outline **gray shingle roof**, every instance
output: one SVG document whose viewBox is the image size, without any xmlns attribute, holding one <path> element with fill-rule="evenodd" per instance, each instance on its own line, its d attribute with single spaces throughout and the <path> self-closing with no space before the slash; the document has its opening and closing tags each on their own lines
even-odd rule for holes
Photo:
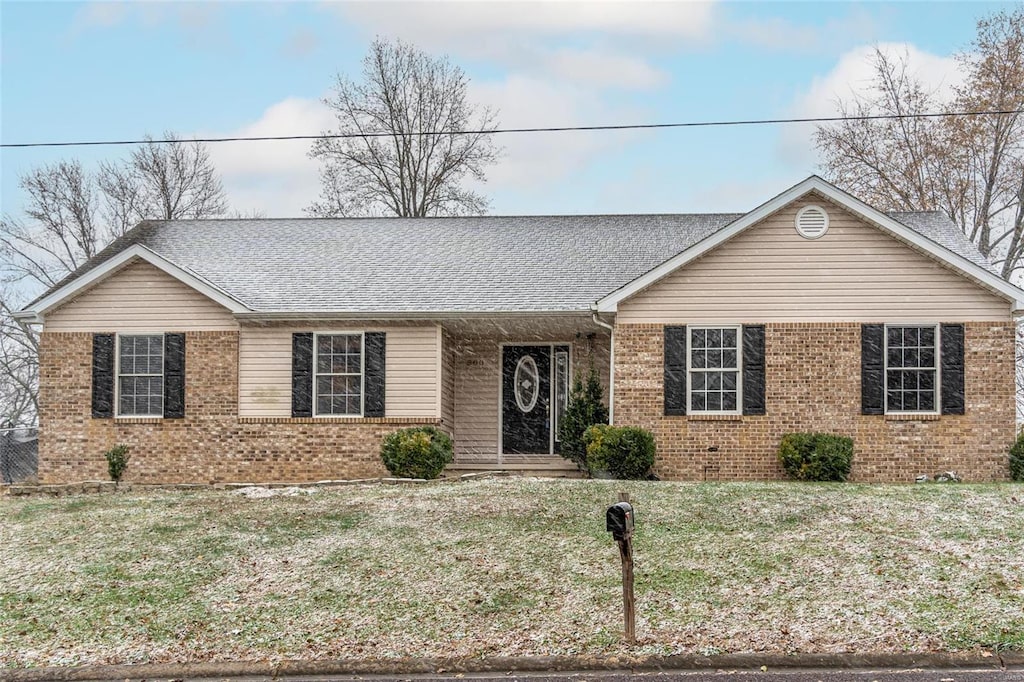
<svg viewBox="0 0 1024 682">
<path fill-rule="evenodd" d="M 536 216 L 452 218 L 261 219 L 149 221 L 138 226 L 83 267 L 79 275 L 132 244 L 140 244 L 224 290 L 254 310 L 262 312 L 477 312 L 586 311 L 594 302 L 737 219 L 744 214 L 675 214 L 661 215 Z M 915 231 L 984 267 L 990 267 L 971 242 L 942 213 L 899 213 L 890 215 Z"/>
</svg>

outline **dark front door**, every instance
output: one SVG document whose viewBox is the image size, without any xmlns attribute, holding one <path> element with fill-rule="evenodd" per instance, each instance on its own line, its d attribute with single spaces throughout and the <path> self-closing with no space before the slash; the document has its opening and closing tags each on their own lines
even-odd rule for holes
<svg viewBox="0 0 1024 682">
<path fill-rule="evenodd" d="M 504 346 L 502 364 L 502 450 L 504 454 L 552 454 L 551 424 L 551 346 L 545 345 Z"/>
</svg>

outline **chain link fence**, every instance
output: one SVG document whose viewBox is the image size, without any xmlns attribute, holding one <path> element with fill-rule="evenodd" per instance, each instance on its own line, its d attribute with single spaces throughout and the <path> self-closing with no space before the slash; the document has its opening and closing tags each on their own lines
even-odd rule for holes
<svg viewBox="0 0 1024 682">
<path fill-rule="evenodd" d="M 37 479 L 38 473 L 38 428 L 9 428 L 0 430 L 0 481 L 4 484 L 18 483 Z"/>
</svg>

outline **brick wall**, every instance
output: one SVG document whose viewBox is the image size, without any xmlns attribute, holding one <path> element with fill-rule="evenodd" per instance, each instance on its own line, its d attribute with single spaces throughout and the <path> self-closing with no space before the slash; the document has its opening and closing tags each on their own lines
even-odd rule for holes
<svg viewBox="0 0 1024 682">
<path fill-rule="evenodd" d="M 615 424 L 650 428 L 657 441 L 657 474 L 666 479 L 703 480 L 777 479 L 785 476 L 775 456 L 782 434 L 795 431 L 824 431 L 850 436 L 854 441 L 853 480 L 875 482 L 912 482 L 917 475 L 954 470 L 970 482 L 1008 479 L 1008 450 L 1015 436 L 1014 331 L 1012 323 L 977 322 L 965 324 L 965 415 L 910 418 L 860 415 L 860 325 L 855 323 L 779 323 L 766 325 L 766 416 L 719 417 L 663 416 L 663 326 L 659 324 L 618 324 L 615 334 Z"/>
<path fill-rule="evenodd" d="M 138 483 L 293 482 L 387 476 L 378 454 L 382 436 L 401 427 L 422 424 L 436 424 L 436 420 L 382 419 L 331 420 L 327 419 L 238 419 L 238 332 L 186 332 L 186 417 L 182 419 L 91 419 L 91 370 L 92 334 L 43 332 L 40 342 L 40 406 L 39 477 L 44 484 L 108 478 L 103 452 L 121 442 L 131 447 L 131 460 L 124 480 Z"/>
</svg>

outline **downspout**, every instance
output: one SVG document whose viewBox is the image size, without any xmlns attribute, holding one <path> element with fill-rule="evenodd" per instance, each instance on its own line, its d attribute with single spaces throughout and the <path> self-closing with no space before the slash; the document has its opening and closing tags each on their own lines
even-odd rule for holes
<svg viewBox="0 0 1024 682">
<path fill-rule="evenodd" d="M 615 375 L 615 333 L 614 326 L 601 320 L 597 311 L 593 309 L 592 314 L 592 319 L 595 324 L 610 331 L 610 349 L 609 372 L 609 397 L 608 401 L 609 407 L 609 424 L 614 424 L 614 397 Z"/>
</svg>

